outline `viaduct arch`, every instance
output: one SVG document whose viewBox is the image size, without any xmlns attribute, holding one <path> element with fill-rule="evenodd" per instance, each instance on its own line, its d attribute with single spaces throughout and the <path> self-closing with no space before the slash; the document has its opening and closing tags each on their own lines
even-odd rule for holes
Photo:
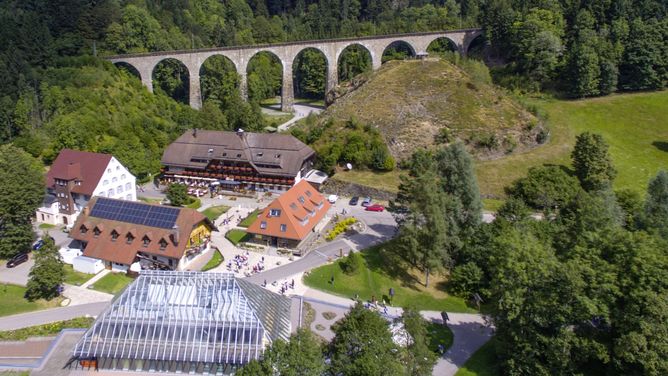
<svg viewBox="0 0 668 376">
<path fill-rule="evenodd" d="M 402 41 L 409 45 L 417 55 L 426 55 L 429 44 L 438 38 L 446 38 L 453 42 L 460 54 L 465 56 L 472 41 L 482 34 L 482 29 L 475 28 L 446 31 L 390 35 L 342 39 L 291 42 L 278 44 L 226 47 L 192 50 L 170 51 L 125 55 L 110 56 L 106 59 L 115 64 L 123 63 L 134 67 L 138 73 L 143 84 L 153 93 L 152 72 L 158 63 L 166 59 L 174 59 L 180 62 L 187 68 L 189 75 L 189 105 L 197 109 L 201 108 L 202 103 L 200 83 L 200 69 L 205 60 L 211 56 L 220 55 L 225 57 L 233 63 L 240 77 L 239 87 L 242 97 L 247 98 L 247 68 L 249 60 L 259 52 L 269 52 L 277 56 L 281 62 L 283 75 L 282 80 L 281 107 L 283 111 L 291 111 L 294 99 L 292 72 L 293 61 L 301 51 L 310 48 L 317 49 L 324 54 L 327 62 L 326 93 L 338 83 L 338 63 L 341 53 L 349 46 L 357 44 L 365 48 L 371 56 L 373 71 L 381 67 L 383 51 L 394 42 Z"/>
</svg>

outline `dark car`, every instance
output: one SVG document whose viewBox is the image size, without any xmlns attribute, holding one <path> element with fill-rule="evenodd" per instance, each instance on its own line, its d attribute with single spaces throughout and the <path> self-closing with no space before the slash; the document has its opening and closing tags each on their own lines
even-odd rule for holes
<svg viewBox="0 0 668 376">
<path fill-rule="evenodd" d="M 353 196 L 349 202 L 349 205 L 353 206 L 357 205 L 359 201 L 359 197 L 358 196 L 354 196 L 354 198 Z"/>
<path fill-rule="evenodd" d="M 33 250 L 37 250 L 41 249 L 44 245 L 45 242 L 44 239 L 39 239 L 33 244 L 32 249 Z M 47 237 L 47 238 L 55 242 L 54 238 L 50 236 Z"/>
<path fill-rule="evenodd" d="M 12 268 L 24 262 L 28 261 L 28 254 L 26 253 L 19 253 L 10 259 L 6 264 L 7 268 Z"/>
</svg>

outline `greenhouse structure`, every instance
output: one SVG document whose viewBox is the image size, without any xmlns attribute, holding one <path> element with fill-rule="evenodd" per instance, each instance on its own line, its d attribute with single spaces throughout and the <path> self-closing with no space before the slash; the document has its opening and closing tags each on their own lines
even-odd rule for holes
<svg viewBox="0 0 668 376">
<path fill-rule="evenodd" d="M 276 339 L 288 340 L 291 330 L 291 300 L 227 273 L 213 273 L 166 271 L 143 271 L 139 277 L 104 311 L 76 345 L 70 367 L 135 371 L 211 374 L 228 374 L 254 359 L 260 358 L 266 346 Z"/>
</svg>

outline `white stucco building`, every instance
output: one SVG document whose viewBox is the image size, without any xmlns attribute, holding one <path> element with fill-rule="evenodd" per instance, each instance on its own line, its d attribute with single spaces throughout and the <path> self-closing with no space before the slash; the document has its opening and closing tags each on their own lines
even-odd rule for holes
<svg viewBox="0 0 668 376">
<path fill-rule="evenodd" d="M 43 204 L 36 212 L 36 219 L 38 223 L 72 226 L 81 211 L 93 196 L 107 197 L 132 201 L 136 201 L 136 178 L 112 155 L 63 149 L 55 160 L 46 177 L 47 191 Z"/>
</svg>

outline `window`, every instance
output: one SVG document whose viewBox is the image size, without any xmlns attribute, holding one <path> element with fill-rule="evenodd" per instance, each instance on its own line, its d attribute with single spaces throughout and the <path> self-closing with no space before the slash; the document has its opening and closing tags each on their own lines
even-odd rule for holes
<svg viewBox="0 0 668 376">
<path fill-rule="evenodd" d="M 119 234 L 116 230 L 112 230 L 111 235 L 111 239 L 112 241 L 116 241 L 119 236 Z"/>
<path fill-rule="evenodd" d="M 259 157 L 262 157 L 263 156 L 263 152 L 261 152 L 257 153 L 258 158 Z"/>
<path fill-rule="evenodd" d="M 93 231 L 95 239 L 96 238 L 98 238 L 101 233 L 101 230 L 97 227 L 95 227 Z"/>
<path fill-rule="evenodd" d="M 306 190 L 305 193 L 309 198 L 310 196 L 311 198 L 312 194 L 310 190 Z"/>
<path fill-rule="evenodd" d="M 129 182 L 125 184 L 125 190 L 128 191 L 131 189 L 131 185 Z"/>
<path fill-rule="evenodd" d="M 121 175 L 121 180 L 125 180 L 126 179 L 126 175 L 124 174 Z"/>
<path fill-rule="evenodd" d="M 208 150 L 208 154 L 212 154 L 214 151 L 214 149 L 213 148 L 209 148 Z"/>
<path fill-rule="evenodd" d="M 126 196 L 126 200 L 132 200 L 132 196 L 131 194 L 127 194 Z"/>
<path fill-rule="evenodd" d="M 237 156 L 235 157 L 240 158 L 241 156 L 241 154 L 237 154 Z"/>
<path fill-rule="evenodd" d="M 267 227 L 267 222 L 265 221 L 261 221 L 260 228 L 261 229 L 266 229 Z"/>
<path fill-rule="evenodd" d="M 227 156 L 227 153 L 225 152 L 221 155 L 223 156 Z"/>
<path fill-rule="evenodd" d="M 167 242 L 164 238 L 162 239 L 161 239 L 159 243 L 160 247 L 160 250 L 165 250 L 167 246 Z"/>
<path fill-rule="evenodd" d="M 87 233 L 88 230 L 86 226 L 85 225 L 81 225 L 80 228 L 80 233 L 83 234 Z"/>
<path fill-rule="evenodd" d="M 120 169 L 120 165 L 117 165 L 116 167 L 116 171 L 119 171 Z"/>
<path fill-rule="evenodd" d="M 300 203 L 304 204 L 305 202 L 305 198 L 303 196 L 299 196 L 298 199 Z"/>
<path fill-rule="evenodd" d="M 275 154 L 275 158 L 280 158 L 281 156 L 281 154 Z"/>
<path fill-rule="evenodd" d="M 103 185 L 108 185 L 109 183 L 109 181 L 105 179 L 103 182 Z"/>
<path fill-rule="evenodd" d="M 123 187 L 119 185 L 116 190 L 116 193 L 119 194 L 123 192 Z"/>
<path fill-rule="evenodd" d="M 135 237 L 130 233 L 127 233 L 126 238 L 126 242 L 127 244 L 131 244 L 133 241 Z"/>
<path fill-rule="evenodd" d="M 295 203 L 291 203 L 290 206 L 291 209 L 293 210 L 297 210 L 298 208 L 296 204 Z"/>
<path fill-rule="evenodd" d="M 110 197 L 112 197 L 114 195 L 114 191 L 113 188 L 110 188 L 107 192 L 107 196 Z"/>
<path fill-rule="evenodd" d="M 80 186 L 81 185 L 81 181 L 77 180 L 76 182 L 75 180 L 75 185 Z"/>
<path fill-rule="evenodd" d="M 111 168 L 108 168 L 107 171 L 107 173 L 111 173 L 112 172 Z"/>
<path fill-rule="evenodd" d="M 280 231 L 282 232 L 286 232 L 287 230 L 287 225 L 283 224 L 281 224 L 280 227 Z"/>
<path fill-rule="evenodd" d="M 269 216 L 270 217 L 279 217 L 281 213 L 281 210 L 279 209 L 270 209 Z"/>
<path fill-rule="evenodd" d="M 114 183 L 118 181 L 118 178 L 117 177 L 113 177 L 112 179 L 112 183 Z"/>
<path fill-rule="evenodd" d="M 144 236 L 142 240 L 143 240 L 143 246 L 147 248 L 150 243 L 150 238 L 148 236 Z"/>
</svg>

